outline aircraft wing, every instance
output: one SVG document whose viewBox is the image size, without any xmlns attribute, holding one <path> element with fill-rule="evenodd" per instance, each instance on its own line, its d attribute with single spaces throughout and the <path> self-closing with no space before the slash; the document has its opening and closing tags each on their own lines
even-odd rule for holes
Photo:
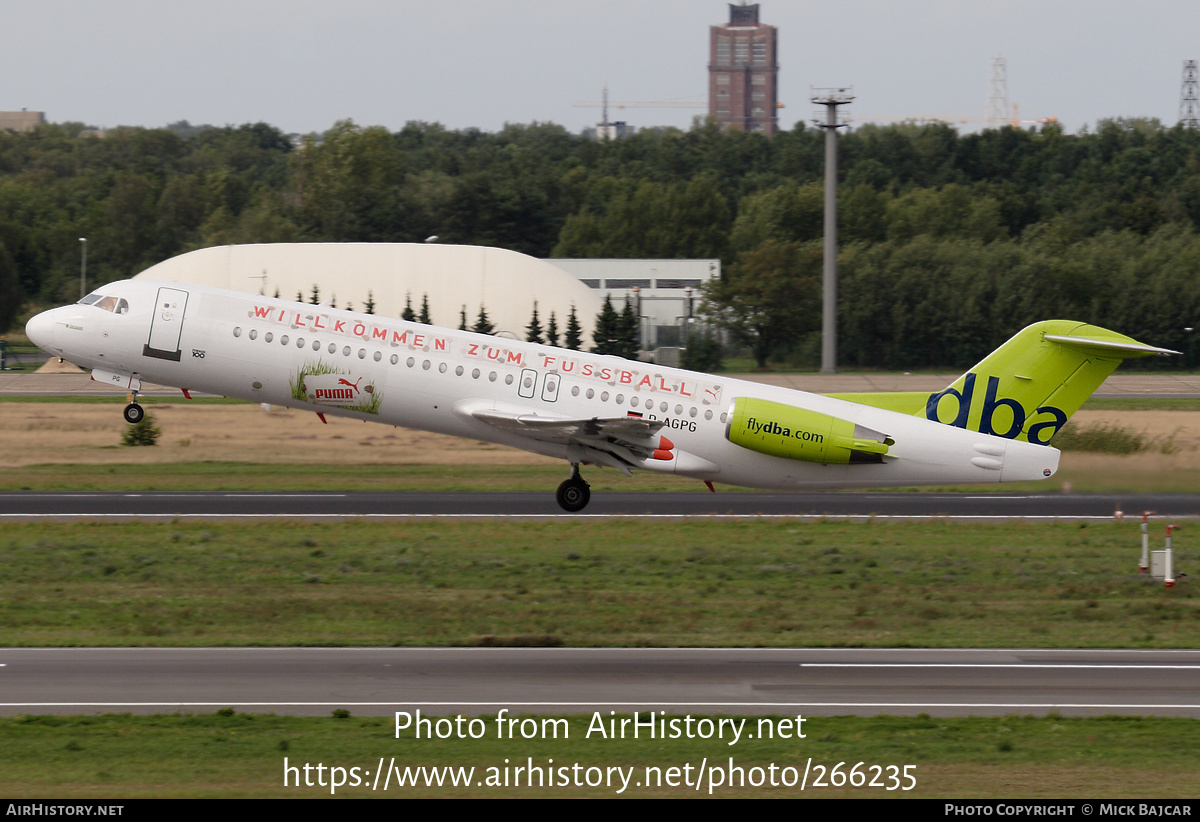
<svg viewBox="0 0 1200 822">
<path fill-rule="evenodd" d="M 468 407 L 456 409 L 473 419 L 537 441 L 561 444 L 574 448 L 578 461 L 599 463 L 615 467 L 629 475 L 629 468 L 641 466 L 648 459 L 672 459 L 673 442 L 658 433 L 665 424 L 665 420 L 651 420 L 637 415 L 576 418 L 551 417 L 519 409 Z"/>
</svg>

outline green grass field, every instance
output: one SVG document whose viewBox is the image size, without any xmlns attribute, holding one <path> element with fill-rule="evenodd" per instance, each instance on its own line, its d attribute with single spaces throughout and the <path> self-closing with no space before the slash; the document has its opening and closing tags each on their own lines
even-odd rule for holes
<svg viewBox="0 0 1200 822">
<path fill-rule="evenodd" d="M 480 739 L 415 739 L 409 730 L 396 737 L 394 718 L 304 718 L 221 713 L 191 716 L 20 717 L 0 719 L 0 761 L 8 798 L 271 797 L 310 798 L 337 796 L 396 798 L 428 796 L 528 797 L 769 796 L 887 798 L 916 797 L 1031 798 L 1103 797 L 1154 798 L 1194 796 L 1196 720 L 1129 718 L 1000 717 L 996 718 L 806 717 L 804 739 L 742 739 L 735 745 L 716 739 L 620 740 L 586 735 L 593 716 L 570 716 L 565 737 L 514 741 L 496 739 L 494 719 L 485 716 L 485 734 Z M 382 756 L 385 768 L 474 768 L 471 787 L 425 787 L 422 773 L 420 787 L 384 786 L 371 787 Z M 562 784 L 514 787 L 516 767 L 532 764 Z M 598 780 L 612 766 L 625 771 L 628 787 L 613 773 L 614 786 L 575 787 L 574 781 Z M 730 762 L 742 771 L 743 784 L 730 787 Z M 848 784 L 857 763 L 867 785 Z M 806 790 L 781 784 L 801 780 L 809 770 Z M 666 784 L 671 767 L 679 769 L 675 788 Z M 285 762 L 296 770 L 285 787 Z M 331 766 L 344 769 L 335 788 Z M 758 717 L 748 719 L 745 728 L 757 730 Z M 822 766 L 827 787 L 814 786 L 820 775 Z M 769 787 L 772 764 L 779 787 Z M 907 764 L 912 780 L 902 777 Z"/>
<path fill-rule="evenodd" d="M 1141 544 L 1138 522 L 1050 525 L 1005 524 L 792 522 L 572 521 L 369 521 L 350 518 L 335 522 L 9 523 L 0 534 L 0 646 L 433 645 L 1075 647 L 1193 647 L 1200 632 L 1200 599 L 1186 579 L 1170 590 L 1135 572 Z M 1176 569 L 1186 573 L 1199 555 L 1185 532 L 1176 538 Z"/>
</svg>

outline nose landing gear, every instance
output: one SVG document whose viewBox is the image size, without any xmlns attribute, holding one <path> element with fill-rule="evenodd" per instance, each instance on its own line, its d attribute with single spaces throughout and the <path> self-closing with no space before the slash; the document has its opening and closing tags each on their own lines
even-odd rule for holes
<svg viewBox="0 0 1200 822">
<path fill-rule="evenodd" d="M 571 477 L 561 483 L 556 492 L 556 499 L 561 508 L 568 512 L 573 513 L 580 511 L 587 506 L 590 500 L 590 486 L 581 478 L 578 463 L 573 463 Z"/>
<path fill-rule="evenodd" d="M 144 418 L 145 412 L 141 405 L 137 403 L 138 391 L 133 391 L 130 395 L 130 402 L 123 408 L 123 416 L 126 422 L 132 424 L 137 424 Z"/>
</svg>

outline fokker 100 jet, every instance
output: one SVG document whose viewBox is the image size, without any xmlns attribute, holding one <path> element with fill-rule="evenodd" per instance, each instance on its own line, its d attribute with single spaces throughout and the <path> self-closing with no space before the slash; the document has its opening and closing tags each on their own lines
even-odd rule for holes
<svg viewBox="0 0 1200 822">
<path fill-rule="evenodd" d="M 1061 453 L 1050 445 L 1054 435 L 1123 359 L 1173 353 L 1098 327 L 1070 321 L 1047 321 L 1028 326 L 941 392 L 820 395 L 706 374 L 203 286 L 137 279 L 107 284 L 78 302 L 36 315 L 27 323 L 28 338 L 53 355 L 91 369 L 94 379 L 132 395 L 123 417 L 136 424 L 145 414 L 136 400 L 144 382 L 314 411 L 498 443 L 565 460 L 572 473 L 558 488 L 557 501 L 566 511 L 580 511 L 589 503 L 590 488 L 580 475 L 581 465 L 610 466 L 628 475 L 637 468 L 706 482 L 772 489 L 831 489 L 1020 481 L 1053 476 Z"/>
</svg>

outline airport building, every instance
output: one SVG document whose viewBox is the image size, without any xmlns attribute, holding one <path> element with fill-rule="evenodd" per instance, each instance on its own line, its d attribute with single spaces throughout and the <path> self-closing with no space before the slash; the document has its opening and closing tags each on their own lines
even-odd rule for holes
<svg viewBox="0 0 1200 822">
<path fill-rule="evenodd" d="M 729 4 L 729 23 L 710 27 L 709 100 L 709 115 L 726 127 L 741 131 L 753 131 L 774 135 L 778 128 L 778 51 L 777 28 L 759 23 L 759 4 Z"/>
<path fill-rule="evenodd" d="M 0 131 L 27 132 L 46 122 L 45 113 L 40 111 L 32 111 L 23 110 L 19 111 L 0 111 Z"/>
<path fill-rule="evenodd" d="M 665 346 L 685 346 L 688 334 L 697 321 L 697 312 L 704 285 L 721 276 L 721 264 L 719 259 L 573 259 L 555 258 L 546 261 L 580 279 L 583 284 L 599 293 L 601 301 L 607 296 L 617 311 L 621 312 L 627 299 L 638 317 L 641 348 L 647 350 Z"/>
<path fill-rule="evenodd" d="M 659 259 L 539 259 L 504 249 L 475 246 L 398 243 L 280 243 L 218 246 L 183 254 L 148 268 L 135 277 L 210 286 L 310 303 L 315 286 L 320 302 L 364 312 L 369 298 L 377 315 L 400 318 L 408 301 L 419 315 L 423 298 L 427 298 L 432 324 L 457 329 L 465 308 L 468 326 L 474 325 L 482 305 L 497 336 L 525 340 L 535 301 L 543 331 L 554 312 L 561 346 L 572 306 L 582 330 L 582 349 L 592 348 L 594 324 L 607 296 L 619 313 L 628 299 L 638 316 L 642 349 L 683 345 L 695 322 L 704 284 L 720 275 L 720 260 Z"/>
<path fill-rule="evenodd" d="M 449 328 L 458 328 L 464 309 L 469 327 L 474 325 L 482 305 L 498 336 L 524 340 L 536 300 L 543 330 L 553 310 L 560 335 L 564 332 L 572 305 L 583 331 L 583 347 L 591 347 L 594 321 L 603 306 L 603 295 L 551 263 L 508 250 L 489 247 L 399 243 L 284 243 L 218 246 L 184 254 L 155 265 L 136 275 L 140 278 L 197 284 L 309 302 L 315 285 L 321 302 L 333 302 L 336 307 L 364 311 L 370 298 L 378 315 L 400 318 L 408 299 L 419 316 L 423 297 L 428 299 L 432 324 Z"/>
</svg>

